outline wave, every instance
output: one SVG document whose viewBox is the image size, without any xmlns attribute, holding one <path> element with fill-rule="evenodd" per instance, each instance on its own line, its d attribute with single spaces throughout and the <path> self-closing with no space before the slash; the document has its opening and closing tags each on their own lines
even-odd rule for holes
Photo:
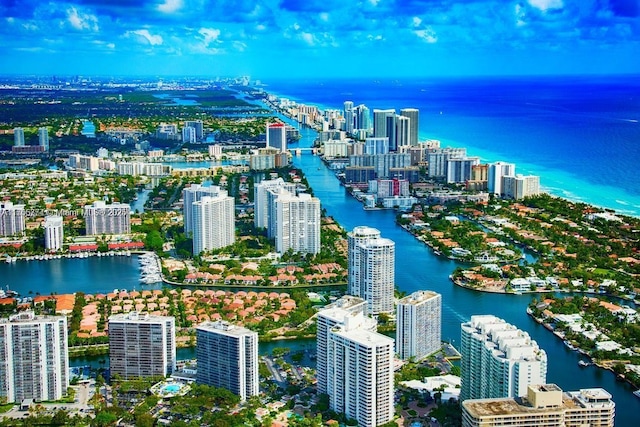
<svg viewBox="0 0 640 427">
<path fill-rule="evenodd" d="M 617 200 L 614 201 L 622 205 L 628 206 L 629 204 L 629 203 L 625 201 L 615 199 Z"/>
</svg>

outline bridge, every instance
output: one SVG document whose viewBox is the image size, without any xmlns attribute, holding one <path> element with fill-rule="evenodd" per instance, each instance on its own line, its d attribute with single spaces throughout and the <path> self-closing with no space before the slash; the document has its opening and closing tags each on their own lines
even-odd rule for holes
<svg viewBox="0 0 640 427">
<path fill-rule="evenodd" d="M 305 152 L 309 152 L 316 155 L 318 148 L 314 147 L 306 147 L 304 148 L 294 148 L 287 150 L 290 151 L 292 154 L 299 155 Z"/>
</svg>

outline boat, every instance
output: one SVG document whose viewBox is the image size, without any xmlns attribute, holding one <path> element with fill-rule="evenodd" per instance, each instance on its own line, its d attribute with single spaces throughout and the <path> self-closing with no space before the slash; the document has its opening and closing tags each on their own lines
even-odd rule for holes
<svg viewBox="0 0 640 427">
<path fill-rule="evenodd" d="M 640 389 L 633 392 L 633 393 L 636 397 L 640 398 Z"/>
<path fill-rule="evenodd" d="M 586 362 L 583 360 L 579 360 L 578 363 L 579 366 L 582 367 L 586 367 L 591 365 L 591 363 L 587 362 Z"/>
</svg>

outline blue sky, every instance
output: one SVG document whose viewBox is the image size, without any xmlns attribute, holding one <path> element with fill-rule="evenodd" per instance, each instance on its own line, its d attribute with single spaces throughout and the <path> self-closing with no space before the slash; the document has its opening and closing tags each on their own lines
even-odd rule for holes
<svg viewBox="0 0 640 427">
<path fill-rule="evenodd" d="M 328 76 L 370 76 L 374 77 L 456 75 L 587 74 L 640 73 L 640 0 L 267 0 L 73 0 L 66 2 L 39 0 L 0 0 L 0 47 L 3 51 L 0 74 L 119 75 L 174 75 L 231 76 L 246 74 L 258 78 Z"/>
</svg>

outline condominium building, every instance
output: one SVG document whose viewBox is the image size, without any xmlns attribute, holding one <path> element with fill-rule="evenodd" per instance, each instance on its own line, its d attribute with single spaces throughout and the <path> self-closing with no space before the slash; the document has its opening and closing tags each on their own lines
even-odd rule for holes
<svg viewBox="0 0 640 427">
<path fill-rule="evenodd" d="M 20 402 L 24 399 L 33 399 L 37 401 L 48 401 L 59 400 L 66 394 L 69 383 L 68 371 L 69 367 L 67 340 L 67 319 L 63 316 L 37 316 L 32 312 L 28 311 L 16 314 L 6 319 L 0 319 L 0 398 L 5 398 L 7 403 Z"/>
<path fill-rule="evenodd" d="M 546 384 L 547 362 L 547 355 L 527 333 L 492 315 L 477 315 L 471 317 L 471 321 L 461 324 L 461 386 L 460 399 L 502 398 L 526 395 L 529 384 Z"/>
<path fill-rule="evenodd" d="M 84 207 L 86 235 L 117 234 L 128 234 L 131 232 L 130 223 L 130 207 L 128 204 L 118 203 L 107 204 L 103 201 L 95 201 L 92 205 L 88 205 Z"/>
<path fill-rule="evenodd" d="M 43 149 L 45 152 L 49 150 L 49 139 L 48 128 L 46 127 L 40 127 L 38 130 L 38 136 L 39 146 L 43 147 Z"/>
<path fill-rule="evenodd" d="M 273 180 L 264 180 L 254 184 L 254 224 L 256 228 L 269 228 L 269 202 L 268 195 L 269 191 L 277 188 L 281 188 L 293 194 L 296 194 L 296 185 L 293 183 L 285 182 L 281 177 Z"/>
<path fill-rule="evenodd" d="M 439 148 L 433 149 L 427 153 L 428 171 L 428 176 L 431 178 L 446 178 L 448 170 L 448 160 L 453 159 L 462 158 L 466 157 L 466 148 L 452 148 L 448 147 L 446 148 Z"/>
<path fill-rule="evenodd" d="M 21 147 L 25 146 L 24 128 L 18 127 L 14 129 L 14 146 L 17 147 Z"/>
<path fill-rule="evenodd" d="M 414 108 L 405 108 L 400 110 L 400 115 L 406 117 L 410 119 L 409 126 L 409 137 L 408 141 L 409 145 L 414 146 L 418 145 L 419 141 L 419 110 Z"/>
<path fill-rule="evenodd" d="M 124 380 L 137 378 L 158 377 L 164 377 L 169 375 L 176 369 L 176 347 L 175 318 L 171 316 L 156 316 L 145 313 L 132 312 L 125 314 L 120 314 L 109 317 L 108 324 L 110 368 L 112 376 L 117 374 Z"/>
<path fill-rule="evenodd" d="M 60 216 L 45 216 L 44 228 L 45 248 L 48 251 L 57 251 L 62 249 L 63 239 L 64 239 L 63 222 L 63 218 Z"/>
<path fill-rule="evenodd" d="M 183 143 L 192 144 L 196 143 L 197 140 L 196 135 L 196 129 L 192 127 L 188 126 L 186 126 L 182 128 L 182 141 Z"/>
<path fill-rule="evenodd" d="M 519 175 L 515 176 L 504 176 L 502 181 L 503 191 L 503 197 L 519 200 L 531 196 L 540 194 L 540 177 L 531 175 L 527 176 Z"/>
<path fill-rule="evenodd" d="M 295 252 L 314 254 L 319 253 L 321 248 L 321 217 L 320 200 L 308 194 L 301 194 L 295 195 L 284 190 L 275 198 L 274 205 L 276 231 L 275 235 L 276 251 L 281 254 L 291 249 Z"/>
<path fill-rule="evenodd" d="M 272 147 L 277 149 L 282 152 L 287 151 L 286 138 L 286 128 L 285 124 L 281 123 L 268 123 L 266 130 L 266 147 Z"/>
<path fill-rule="evenodd" d="M 197 326 L 196 331 L 197 342 L 196 353 L 198 364 L 196 382 L 202 384 L 224 388 L 239 396 L 242 401 L 252 396 L 258 395 L 259 389 L 258 334 L 243 327 L 236 326 L 224 321 L 205 322 Z"/>
<path fill-rule="evenodd" d="M 362 298 L 346 295 L 318 312 L 317 317 L 317 330 L 316 369 L 317 387 L 318 393 L 327 393 L 327 373 L 329 368 L 327 365 L 327 349 L 329 332 L 333 327 L 344 323 L 348 317 L 352 317 L 357 318 L 363 328 L 367 330 L 376 331 L 377 324 L 375 320 L 363 316 L 366 310 L 366 301 Z"/>
<path fill-rule="evenodd" d="M 396 151 L 397 147 L 396 140 L 396 113 L 395 109 L 379 110 L 381 109 L 373 109 L 373 137 L 389 137 L 389 149 L 392 151 Z"/>
<path fill-rule="evenodd" d="M 221 190 L 219 186 L 205 186 L 198 184 L 192 184 L 189 186 L 184 188 L 182 192 L 183 204 L 184 231 L 187 236 L 192 235 L 194 226 L 193 211 L 193 203 L 199 201 L 206 196 L 217 197 Z"/>
<path fill-rule="evenodd" d="M 502 183 L 503 177 L 508 176 L 515 176 L 515 172 L 516 166 L 512 163 L 500 162 L 497 162 L 489 164 L 487 190 L 488 188 L 489 193 L 499 195 L 497 196 L 502 196 L 503 192 L 503 188 Z"/>
<path fill-rule="evenodd" d="M 213 249 L 217 249 L 232 245 L 235 241 L 235 203 L 234 198 L 230 197 L 225 190 L 220 190 L 216 197 L 204 196 L 198 201 L 192 203 L 193 225 L 193 253 L 196 254 Z"/>
<path fill-rule="evenodd" d="M 329 331 L 327 345 L 327 393 L 329 397 L 329 406 L 333 411 L 344 414 L 348 418 L 356 420 L 361 427 L 374 427 L 392 421 L 394 414 L 394 373 L 393 369 L 394 347 L 394 340 L 384 335 L 363 328 L 357 318 L 364 316 L 360 314 L 356 316 L 349 316 L 344 323 L 333 327 Z"/>
<path fill-rule="evenodd" d="M 412 358 L 416 360 L 420 360 L 441 349 L 441 311 L 442 299 L 440 294 L 430 291 L 418 291 L 399 300 L 396 311 L 396 352 L 400 358 L 406 360 Z"/>
<path fill-rule="evenodd" d="M 345 101 L 344 104 L 343 115 L 345 122 L 345 131 L 349 134 L 353 134 L 355 122 L 354 117 L 354 103 L 351 101 Z"/>
<path fill-rule="evenodd" d="M 401 115 L 398 116 L 396 116 L 396 151 L 400 150 L 404 147 L 410 146 L 411 118 Z"/>
<path fill-rule="evenodd" d="M 389 137 L 370 137 L 365 139 L 365 144 L 364 153 L 367 155 L 372 155 L 385 154 L 389 152 Z"/>
<path fill-rule="evenodd" d="M 223 152 L 222 145 L 218 144 L 213 144 L 215 145 L 209 145 L 208 148 L 208 152 L 209 156 L 217 160 L 218 159 L 222 158 L 223 154 Z"/>
<path fill-rule="evenodd" d="M 472 399 L 462 402 L 462 427 L 488 427 L 492 426 L 511 427 L 533 426 L 540 427 L 614 427 L 615 404 L 612 400 L 612 396 L 605 390 L 601 388 L 580 389 L 579 391 L 563 392 L 556 384 L 530 385 L 525 396 L 514 398 L 490 399 Z"/>
<path fill-rule="evenodd" d="M 6 236 L 23 235 L 25 228 L 25 205 L 20 204 L 16 205 L 9 201 L 0 202 L 0 236 Z"/>
<path fill-rule="evenodd" d="M 368 305 L 367 312 L 374 315 L 382 313 L 392 313 L 394 306 L 395 252 L 395 243 L 388 239 L 380 237 L 380 233 L 377 229 L 359 226 L 355 228 L 348 236 L 348 290 L 351 295 L 358 296 L 366 300 Z"/>
<path fill-rule="evenodd" d="M 204 130 L 203 121 L 201 120 L 190 120 L 184 122 L 184 127 L 188 127 L 194 129 L 195 135 L 195 139 L 198 141 L 202 140 L 204 136 Z"/>
<path fill-rule="evenodd" d="M 479 157 L 465 157 L 461 158 L 449 159 L 447 162 L 447 172 L 446 183 L 465 183 L 471 179 L 473 167 L 479 165 L 480 161 Z"/>
</svg>

